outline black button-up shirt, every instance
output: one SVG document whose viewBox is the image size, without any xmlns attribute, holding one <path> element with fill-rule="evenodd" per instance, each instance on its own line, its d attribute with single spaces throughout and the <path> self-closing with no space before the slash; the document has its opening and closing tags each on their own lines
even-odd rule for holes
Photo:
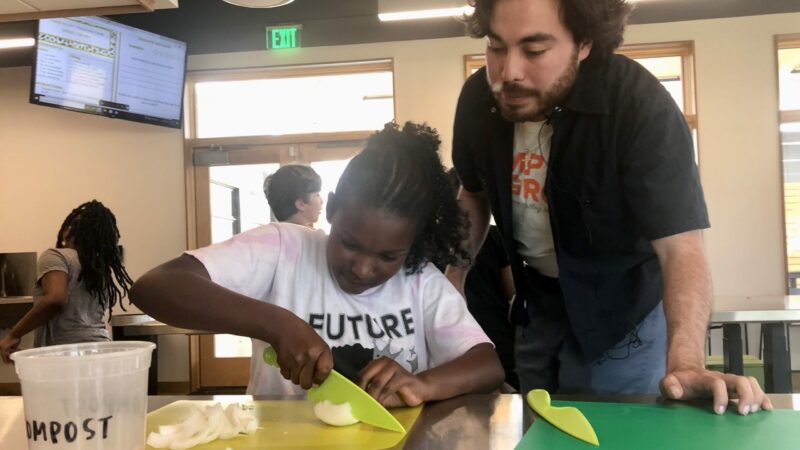
<svg viewBox="0 0 800 450">
<path fill-rule="evenodd" d="M 574 87 L 565 102 L 557 108 L 550 119 L 553 130 L 545 189 L 559 270 L 559 282 L 572 328 L 587 358 L 595 359 L 630 332 L 663 298 L 663 280 L 658 260 L 650 241 L 687 231 L 709 228 L 707 211 L 693 154 L 693 141 L 683 115 L 669 94 L 651 74 L 636 62 L 616 54 L 606 64 L 596 67 L 581 66 Z M 526 322 L 525 305 L 535 300 L 526 285 L 525 271 L 514 240 L 511 198 L 511 179 L 514 125 L 502 117 L 489 87 L 484 67 L 466 81 L 459 98 L 454 125 L 453 160 L 465 189 L 470 192 L 487 191 L 493 215 L 504 237 L 504 244 L 510 256 L 518 295 L 511 315 L 518 324 Z"/>
</svg>

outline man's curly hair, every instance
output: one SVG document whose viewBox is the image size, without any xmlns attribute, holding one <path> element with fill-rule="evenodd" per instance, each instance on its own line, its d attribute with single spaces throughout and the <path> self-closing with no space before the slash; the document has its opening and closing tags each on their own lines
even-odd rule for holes
<svg viewBox="0 0 800 450">
<path fill-rule="evenodd" d="M 589 40 L 593 43 L 590 54 L 582 64 L 589 66 L 600 64 L 607 60 L 621 44 L 627 20 L 632 10 L 632 6 L 625 0 L 555 0 L 558 5 L 562 22 L 572 35 L 573 39 L 576 45 Z M 489 24 L 497 0 L 470 0 L 470 4 L 475 7 L 474 13 L 464 19 L 469 34 L 474 37 L 485 37 L 489 31 Z"/>
<path fill-rule="evenodd" d="M 385 124 L 384 129 L 370 136 L 365 148 L 348 164 L 337 185 L 336 196 L 352 205 L 367 208 L 381 209 L 400 217 L 411 219 L 416 225 L 416 236 L 405 262 L 406 272 L 410 274 L 420 271 L 428 261 L 440 266 L 469 260 L 469 256 L 462 246 L 462 242 L 467 236 L 468 223 L 466 214 L 460 210 L 438 153 L 440 140 L 436 130 L 425 125 L 408 122 L 401 128 L 394 122 Z"/>
</svg>

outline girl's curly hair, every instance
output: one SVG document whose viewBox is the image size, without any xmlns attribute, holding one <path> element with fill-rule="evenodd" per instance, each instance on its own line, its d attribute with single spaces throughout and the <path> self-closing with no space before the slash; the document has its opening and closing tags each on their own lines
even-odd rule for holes
<svg viewBox="0 0 800 450">
<path fill-rule="evenodd" d="M 425 125 L 408 122 L 401 129 L 397 123 L 386 123 L 383 130 L 371 135 L 365 148 L 351 160 L 341 177 L 336 188 L 336 195 L 354 205 L 384 210 L 400 217 L 411 219 L 416 225 L 416 236 L 405 262 L 406 272 L 410 274 L 420 271 L 428 261 L 440 266 L 469 260 L 469 254 L 461 245 L 467 235 L 468 221 L 466 214 L 459 209 L 453 190 L 438 155 L 440 140 L 436 130 Z"/>
<path fill-rule="evenodd" d="M 125 310 L 122 300 L 127 294 L 132 281 L 124 266 L 122 248 L 118 244 L 120 236 L 114 214 L 99 201 L 93 200 L 80 205 L 70 212 L 62 224 L 57 236 L 56 248 L 64 248 L 66 239 L 72 239 L 82 268 L 78 279 L 89 293 L 98 300 L 99 304 L 108 309 L 110 314 L 114 305 L 119 301 L 121 308 Z"/>
</svg>

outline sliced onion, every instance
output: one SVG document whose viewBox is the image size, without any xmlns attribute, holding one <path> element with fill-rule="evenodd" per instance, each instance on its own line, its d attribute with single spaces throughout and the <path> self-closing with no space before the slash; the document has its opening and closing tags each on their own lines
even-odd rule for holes
<svg viewBox="0 0 800 450">
<path fill-rule="evenodd" d="M 224 410 L 218 402 L 205 408 L 194 407 L 187 418 L 181 422 L 170 425 L 161 425 L 158 432 L 152 432 L 148 435 L 147 444 L 155 448 L 168 448 L 174 450 L 183 450 L 218 439 L 227 439 L 235 437 L 241 434 L 250 434 L 256 431 L 258 424 L 258 420 L 252 412 L 243 410 L 238 404 L 230 404 Z"/>
<path fill-rule="evenodd" d="M 327 400 L 317 402 L 314 406 L 314 414 L 324 423 L 335 426 L 342 426 L 351 425 L 360 421 L 352 415 L 352 408 L 349 402 L 347 402 L 340 404 L 334 404 Z"/>
</svg>

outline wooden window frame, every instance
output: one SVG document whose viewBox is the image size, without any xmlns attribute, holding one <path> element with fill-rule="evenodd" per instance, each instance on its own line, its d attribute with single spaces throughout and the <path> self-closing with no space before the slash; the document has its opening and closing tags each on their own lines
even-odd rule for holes
<svg viewBox="0 0 800 450">
<path fill-rule="evenodd" d="M 777 54 L 779 50 L 800 48 L 800 34 L 790 34 L 786 35 L 775 35 L 776 51 L 776 63 L 777 61 Z M 800 122 L 800 110 L 791 110 L 789 111 L 779 111 L 779 117 L 780 123 L 796 122 Z M 780 96 L 780 87 L 778 83 L 777 87 L 778 91 L 776 95 Z"/>
<path fill-rule="evenodd" d="M 463 56 L 464 66 L 464 74 L 465 79 L 471 75 L 473 71 L 482 67 L 486 64 L 485 61 L 485 54 L 469 54 Z"/>
<path fill-rule="evenodd" d="M 681 57 L 683 98 L 683 112 L 687 123 L 692 130 L 697 131 L 698 125 L 696 99 L 696 87 L 694 61 L 694 41 L 677 41 L 676 42 L 656 43 L 624 45 L 617 50 L 618 54 L 624 55 L 632 59 L 664 57 Z"/>
<path fill-rule="evenodd" d="M 793 286 L 797 281 L 790 270 L 790 258 L 788 242 L 789 236 L 789 228 L 787 225 L 787 190 L 786 181 L 784 175 L 783 159 L 784 159 L 782 138 L 778 130 L 781 161 L 781 196 L 782 206 L 781 210 L 782 218 L 784 250 L 785 286 L 785 294 L 791 294 L 791 290 Z M 800 34 L 775 35 L 775 58 L 776 70 L 778 67 L 778 54 L 780 50 L 787 49 L 800 49 Z M 795 110 L 781 111 L 780 108 L 778 112 L 779 120 L 779 129 L 782 124 L 787 123 L 800 122 L 800 110 Z M 780 104 L 780 79 L 777 70 L 776 71 L 776 97 Z"/>
</svg>

